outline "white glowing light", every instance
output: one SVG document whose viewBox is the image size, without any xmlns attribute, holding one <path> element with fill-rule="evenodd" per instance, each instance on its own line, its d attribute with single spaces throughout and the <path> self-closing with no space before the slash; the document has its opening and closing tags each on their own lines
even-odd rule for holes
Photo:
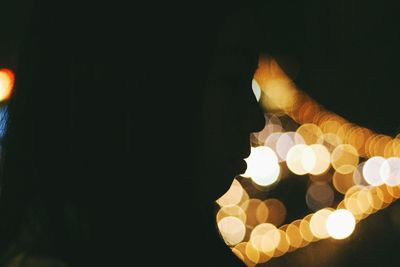
<svg viewBox="0 0 400 267">
<path fill-rule="evenodd" d="M 354 231 L 356 222 L 354 217 L 352 213 L 349 211 L 345 209 L 338 209 L 340 210 L 333 211 L 328 217 L 326 225 L 329 236 L 335 239 L 344 239 L 351 235 Z"/>
<path fill-rule="evenodd" d="M 383 157 L 376 156 L 368 159 L 365 163 L 363 167 L 363 176 L 367 183 L 373 186 L 378 186 L 383 184 L 384 182 L 381 175 L 381 168 L 385 160 Z M 388 172 L 384 170 L 382 171 L 384 175 Z"/>
<path fill-rule="evenodd" d="M 390 157 L 392 158 L 387 159 L 382 165 L 380 169 L 380 174 L 384 183 L 390 186 L 396 186 L 400 185 L 400 158 L 394 157 Z"/>
<path fill-rule="evenodd" d="M 270 147 L 260 146 L 255 148 L 251 148 L 251 153 L 249 157 L 245 159 L 247 166 L 247 170 L 242 176 L 246 177 L 250 177 L 255 183 L 261 186 L 267 186 L 272 184 L 276 182 L 279 177 L 280 171 L 280 167 L 278 163 L 278 159 L 275 153 Z"/>
<path fill-rule="evenodd" d="M 330 166 L 330 153 L 326 147 L 320 144 L 314 144 L 309 147 L 313 150 L 313 151 L 315 155 L 316 161 L 313 167 L 309 172 L 310 173 L 314 175 L 319 175 L 327 171 Z"/>
<path fill-rule="evenodd" d="M 303 168 L 307 173 L 311 172 L 314 168 L 316 164 L 317 160 L 316 155 L 313 150 L 310 146 L 307 146 L 303 151 L 301 161 Z"/>
<path fill-rule="evenodd" d="M 255 96 L 258 102 L 260 100 L 261 94 L 261 89 L 259 85 L 255 79 L 253 79 L 252 82 L 252 89 Z"/>
<path fill-rule="evenodd" d="M 303 153 L 308 146 L 303 144 L 299 144 L 294 146 L 288 151 L 286 160 L 288 168 L 294 173 L 298 175 L 303 175 L 307 173 L 307 170 L 304 169 L 303 162 Z"/>
<path fill-rule="evenodd" d="M 301 135 L 296 132 L 288 132 L 281 134 L 276 143 L 276 150 L 278 155 L 280 159 L 284 161 L 287 160 L 287 155 L 289 150 L 294 146 L 298 144 L 305 144 L 305 142 Z"/>
</svg>

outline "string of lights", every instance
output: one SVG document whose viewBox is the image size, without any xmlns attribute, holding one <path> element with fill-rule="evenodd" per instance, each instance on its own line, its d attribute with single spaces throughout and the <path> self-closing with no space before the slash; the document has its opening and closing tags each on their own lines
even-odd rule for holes
<svg viewBox="0 0 400 267">
<path fill-rule="evenodd" d="M 400 136 L 393 137 L 377 133 L 367 128 L 357 125 L 326 109 L 297 87 L 273 59 L 262 57 L 254 76 L 252 86 L 255 96 L 265 111 L 266 124 L 263 130 L 251 135 L 251 155 L 246 159 L 247 165 L 246 172 L 235 178 L 229 190 L 216 201 L 219 206 L 216 216 L 216 223 L 225 242 L 240 259 L 248 266 L 254 266 L 306 246 L 310 243 L 329 238 L 338 239 L 347 239 L 354 231 L 357 223 L 374 213 L 387 207 L 400 197 Z M 307 206 L 313 212 L 288 224 L 284 224 L 287 214 L 284 202 L 276 198 L 264 198 L 262 194 L 254 194 L 254 191 L 267 192 L 273 190 L 283 179 L 289 179 L 293 175 L 310 177 L 305 199 Z M 344 198 L 334 204 L 335 193 L 339 193 Z M 244 183 L 249 180 L 254 187 L 245 189 Z"/>
</svg>

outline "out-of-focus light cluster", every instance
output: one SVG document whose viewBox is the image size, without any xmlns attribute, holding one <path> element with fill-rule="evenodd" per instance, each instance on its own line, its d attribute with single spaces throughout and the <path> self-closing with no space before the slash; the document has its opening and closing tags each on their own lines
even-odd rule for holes
<svg viewBox="0 0 400 267">
<path fill-rule="evenodd" d="M 217 202 L 220 208 L 216 216 L 217 225 L 226 243 L 239 258 L 248 266 L 254 266 L 306 246 L 312 242 L 327 238 L 344 239 L 351 235 L 359 221 L 380 210 L 385 208 L 400 197 L 400 134 L 395 138 L 376 133 L 371 130 L 354 124 L 334 113 L 326 110 L 310 97 L 300 90 L 295 85 L 281 69 L 274 59 L 261 58 L 253 80 L 252 89 L 257 99 L 264 109 L 266 121 L 264 129 L 251 135 L 251 154 L 246 160 L 248 166 L 246 172 L 238 179 L 234 179 L 230 188 Z M 283 179 L 289 179 L 294 175 L 309 176 L 309 185 L 304 199 L 311 213 L 303 218 L 286 224 L 286 204 L 275 198 L 259 198 L 262 193 L 273 189 Z M 242 181 L 249 179 L 254 187 L 244 187 Z M 342 194 L 344 199 L 335 201 L 335 192 Z"/>
</svg>

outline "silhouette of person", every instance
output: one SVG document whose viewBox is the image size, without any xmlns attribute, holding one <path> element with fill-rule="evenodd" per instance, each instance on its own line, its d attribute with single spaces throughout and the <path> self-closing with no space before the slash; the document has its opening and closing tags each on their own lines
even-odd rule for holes
<svg viewBox="0 0 400 267">
<path fill-rule="evenodd" d="M 264 124 L 264 117 L 251 89 L 251 80 L 258 61 L 258 52 L 247 41 L 251 23 L 238 18 L 231 10 L 240 10 L 240 5 L 234 5 L 228 10 L 222 5 L 211 11 L 208 6 L 202 6 L 186 21 L 198 32 L 174 38 L 184 32 L 182 28 L 171 29 L 165 37 L 164 32 L 173 22 L 160 26 L 163 16 L 162 8 L 155 10 L 147 6 L 131 10 L 121 3 L 110 6 L 105 4 L 73 1 L 63 4 L 40 0 L 34 1 L 16 72 L 16 85 L 9 103 L 7 127 L 2 149 L 2 191 L 0 203 L 1 266 L 136 266 L 144 260 L 146 266 L 244 266 L 224 243 L 216 228 L 214 217 L 215 200 L 227 190 L 234 176 L 246 170 L 243 158 L 247 157 L 250 148 L 249 133 L 261 129 Z M 163 64 L 186 59 L 187 51 L 194 59 L 190 74 L 175 62 L 176 68 L 180 70 L 180 80 L 170 77 L 174 75 Z M 185 110 L 195 110 L 190 122 L 181 115 L 181 100 L 186 91 L 191 106 L 182 105 Z M 176 162 L 168 159 L 187 152 L 187 159 L 180 157 L 181 173 L 173 175 Z M 177 134 L 185 123 L 195 125 L 186 137 Z M 189 143 L 189 151 L 175 148 L 174 144 Z M 172 118 L 156 122 L 165 109 Z M 150 16 L 160 15 L 154 23 L 151 17 L 135 16 L 142 12 Z M 210 21 L 202 25 L 203 12 L 208 12 Z M 189 42 L 187 47 L 180 47 L 180 40 L 187 37 Z M 193 87 L 188 93 L 183 86 L 187 80 Z M 162 45 L 164 52 L 159 53 L 159 40 L 166 40 Z M 163 139 L 171 141 L 159 146 L 154 144 Z M 160 81 L 161 85 L 154 94 L 153 89 Z M 184 17 L 181 13 L 168 8 L 174 14 Z M 179 110 L 168 108 L 176 104 Z M 175 128 L 172 134 L 167 133 L 170 128 Z M 172 43 L 166 42 L 173 35 Z"/>
</svg>

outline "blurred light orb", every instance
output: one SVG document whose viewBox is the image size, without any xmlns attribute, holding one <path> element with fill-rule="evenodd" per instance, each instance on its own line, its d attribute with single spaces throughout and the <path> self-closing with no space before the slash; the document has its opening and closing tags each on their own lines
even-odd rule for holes
<svg viewBox="0 0 400 267">
<path fill-rule="evenodd" d="M 329 234 L 329 236 L 335 239 L 344 239 L 350 236 L 353 232 L 354 231 L 356 222 L 354 217 L 352 213 L 349 211 L 345 209 L 341 209 L 333 211 L 329 216 L 328 216 L 326 224 L 327 230 Z"/>
<path fill-rule="evenodd" d="M 329 237 L 329 233 L 328 233 L 326 224 L 329 216 L 332 212 L 332 209 L 325 208 L 320 210 L 313 214 L 310 220 L 310 229 L 313 234 L 316 238 L 322 239 L 327 238 Z"/>
<path fill-rule="evenodd" d="M 234 179 L 230 187 L 227 192 L 223 195 L 216 201 L 219 206 L 222 207 L 227 206 L 236 205 L 239 203 L 243 196 L 244 192 L 243 193 L 244 190 L 239 182 L 235 179 Z"/>
<path fill-rule="evenodd" d="M 13 72 L 11 70 L 7 69 L 0 69 L 0 101 L 2 101 L 6 100 L 10 97 L 14 84 L 15 76 Z"/>
<path fill-rule="evenodd" d="M 341 173 L 345 174 L 350 173 L 354 171 L 358 165 L 359 161 L 359 156 L 358 152 L 352 145 L 348 144 L 341 144 L 336 147 L 333 151 L 331 155 L 331 163 L 335 170 Z"/>
<path fill-rule="evenodd" d="M 217 223 L 226 217 L 235 217 L 239 219 L 245 224 L 246 222 L 247 216 L 244 210 L 240 207 L 236 205 L 232 205 L 234 206 L 225 206 L 220 209 L 217 213 L 216 218 Z"/>
<path fill-rule="evenodd" d="M 247 168 L 245 172 L 242 176 L 246 177 L 250 177 L 255 183 L 261 186 L 268 186 L 274 183 L 278 180 L 280 172 L 280 167 L 278 162 L 278 158 L 274 151 L 270 147 L 260 146 L 255 148 L 253 146 L 251 149 L 251 153 L 249 157 L 245 159 L 247 164 Z"/>
<path fill-rule="evenodd" d="M 315 175 L 319 175 L 324 173 L 329 169 L 330 165 L 330 153 L 326 147 L 320 144 L 314 144 L 309 147 L 312 149 L 314 156 L 315 154 L 316 161 L 313 167 L 309 172 L 310 174 Z"/>
<path fill-rule="evenodd" d="M 368 159 L 365 163 L 363 167 L 362 171 L 364 178 L 369 185 L 375 186 L 379 186 L 383 184 L 384 182 L 381 175 L 381 168 L 385 160 L 384 158 L 379 156 L 375 156 Z M 385 174 L 386 170 L 382 172 Z"/>
<path fill-rule="evenodd" d="M 264 112 L 265 123 L 264 127 L 261 131 L 253 133 L 252 133 L 251 137 L 256 144 L 261 145 L 265 145 L 265 143 L 267 139 L 271 134 L 282 131 L 282 127 L 280 119 L 276 116 L 271 114 L 265 113 Z"/>
<path fill-rule="evenodd" d="M 225 217 L 218 222 L 218 228 L 224 240 L 227 245 L 231 246 L 235 245 L 239 243 L 244 239 L 246 231 L 245 225 L 244 224 L 239 218 L 231 216 L 227 216 L 229 217 Z"/>
<path fill-rule="evenodd" d="M 305 150 L 306 150 L 308 146 L 304 144 L 297 144 L 290 149 L 287 154 L 287 165 L 290 171 L 298 175 L 303 175 L 307 173 L 307 170 L 304 168 L 303 163 L 303 154 Z"/>
<path fill-rule="evenodd" d="M 250 237 L 250 241 L 251 243 L 258 251 L 263 252 L 268 252 L 272 251 L 278 246 L 280 241 L 280 236 L 275 225 L 268 223 L 264 223 L 257 225 L 252 231 Z"/>
<path fill-rule="evenodd" d="M 256 80 L 254 78 L 252 81 L 252 89 L 255 96 L 257 100 L 257 103 L 260 99 L 261 95 L 261 90 L 260 86 Z"/>
<path fill-rule="evenodd" d="M 304 170 L 308 173 L 310 173 L 316 165 L 317 159 L 316 155 L 313 150 L 310 146 L 306 146 L 303 151 L 301 161 Z"/>
<path fill-rule="evenodd" d="M 383 163 L 380 169 L 380 174 L 382 178 L 383 182 L 389 186 L 396 186 L 400 185 L 400 158 L 395 157 L 391 157 L 391 158 L 386 159 Z"/>
<path fill-rule="evenodd" d="M 287 160 L 287 156 L 288 152 L 291 148 L 297 144 L 305 144 L 305 142 L 302 136 L 296 132 L 286 132 L 281 134 L 276 143 L 276 148 L 277 154 L 282 161 L 283 161 Z"/>
<path fill-rule="evenodd" d="M 283 202 L 278 199 L 274 198 L 269 198 L 271 199 L 264 200 L 265 207 L 266 207 L 268 212 L 267 219 L 266 221 L 278 227 L 279 226 L 284 222 L 286 218 L 287 212 L 286 208 Z"/>
<path fill-rule="evenodd" d="M 315 211 L 319 210 L 323 208 L 329 207 L 333 204 L 334 198 L 334 192 L 331 187 L 328 183 L 320 182 L 313 182 L 308 188 L 306 195 L 306 203 L 310 210 Z"/>
<path fill-rule="evenodd" d="M 320 137 L 321 137 L 323 133 L 319 127 L 315 124 L 311 123 L 304 123 L 306 124 L 302 124 L 296 131 L 297 133 L 301 135 L 307 145 L 310 145 L 315 144 L 322 141 L 321 140 Z"/>
</svg>

